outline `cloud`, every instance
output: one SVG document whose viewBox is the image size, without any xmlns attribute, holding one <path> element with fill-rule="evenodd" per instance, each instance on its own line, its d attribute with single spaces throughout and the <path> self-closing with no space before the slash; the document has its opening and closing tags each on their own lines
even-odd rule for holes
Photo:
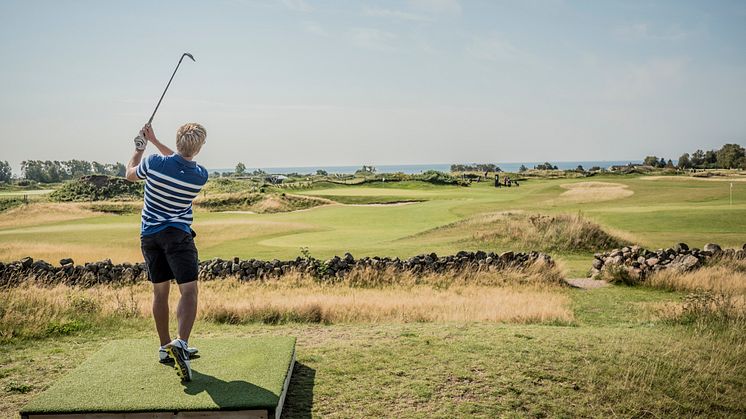
<svg viewBox="0 0 746 419">
<path fill-rule="evenodd" d="M 475 37 L 470 44 L 465 48 L 468 55 L 478 60 L 494 62 L 511 62 L 524 60 L 528 55 L 506 40 L 496 35 L 486 37 Z"/>
<path fill-rule="evenodd" d="M 280 0 L 283 5 L 289 9 L 296 12 L 303 12 L 305 13 L 313 11 L 313 7 L 304 0 Z"/>
<path fill-rule="evenodd" d="M 446 14 L 461 14 L 462 10 L 459 0 L 409 0 L 408 3 L 411 8 L 431 13 Z"/>
<path fill-rule="evenodd" d="M 692 33 L 685 31 L 678 25 L 671 25 L 666 28 L 662 28 L 656 27 L 649 23 L 643 22 L 634 22 L 632 23 L 627 23 L 616 26 L 613 31 L 617 39 L 634 41 L 641 40 L 656 40 L 677 41 L 687 39 Z"/>
<path fill-rule="evenodd" d="M 398 38 L 395 34 L 381 30 L 372 28 L 353 28 L 351 31 L 351 42 L 358 47 L 380 51 L 392 51 L 397 49 L 394 43 Z"/>
<path fill-rule="evenodd" d="M 366 8 L 363 13 L 366 16 L 388 18 L 411 21 L 424 22 L 431 22 L 435 20 L 430 17 L 418 14 L 397 10 L 386 9 L 370 8 Z"/>
</svg>

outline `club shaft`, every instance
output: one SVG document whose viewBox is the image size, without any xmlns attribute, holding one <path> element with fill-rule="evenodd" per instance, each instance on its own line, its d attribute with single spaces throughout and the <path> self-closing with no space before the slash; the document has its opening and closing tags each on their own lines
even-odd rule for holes
<svg viewBox="0 0 746 419">
<path fill-rule="evenodd" d="M 149 120 L 148 119 L 148 124 L 151 124 L 152 121 L 165 95 L 178 69 L 184 57 L 184 55 L 182 55 L 173 73 L 168 82 L 166 87 L 159 100 Z"/>
</svg>

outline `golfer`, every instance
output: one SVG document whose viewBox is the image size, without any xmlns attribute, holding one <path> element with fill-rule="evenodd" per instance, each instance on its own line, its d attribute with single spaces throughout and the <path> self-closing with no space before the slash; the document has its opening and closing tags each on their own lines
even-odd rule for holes
<svg viewBox="0 0 746 419">
<path fill-rule="evenodd" d="M 198 289 L 197 285 L 198 267 L 198 253 L 193 239 L 197 234 L 190 228 L 193 219 L 192 202 L 208 179 L 208 171 L 193 160 L 200 151 L 206 140 L 206 129 L 198 123 L 188 123 L 178 129 L 176 135 L 176 153 L 157 139 L 151 126 L 147 123 L 135 141 L 135 153 L 127 165 L 126 178 L 131 181 L 145 180 L 141 228 L 141 246 L 149 279 L 153 284 L 154 297 L 152 311 L 160 341 L 159 360 L 163 363 L 172 363 L 183 380 L 190 381 L 192 375 L 189 358 L 198 351 L 188 347 L 188 340 L 196 317 Z M 168 301 L 171 279 L 177 282 L 181 296 L 177 308 L 177 337 L 172 341 L 169 330 L 169 308 Z M 141 159 L 148 142 L 152 143 L 160 152 Z"/>
</svg>

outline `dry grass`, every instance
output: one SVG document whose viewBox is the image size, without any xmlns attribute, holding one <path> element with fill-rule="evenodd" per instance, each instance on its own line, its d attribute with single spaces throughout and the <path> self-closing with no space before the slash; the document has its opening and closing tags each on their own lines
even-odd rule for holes
<svg viewBox="0 0 746 419">
<path fill-rule="evenodd" d="M 708 265 L 696 271 L 681 273 L 671 269 L 657 272 L 647 280 L 647 285 L 674 291 L 686 291 L 690 293 L 679 303 L 671 303 L 662 305 L 659 310 L 660 316 L 665 320 L 676 323 L 693 325 L 704 330 L 714 326 L 727 329 L 746 332 L 746 260 L 738 260 L 731 258 L 721 258 L 710 261 Z"/>
<path fill-rule="evenodd" d="M 719 293 L 737 294 L 746 295 L 746 260 L 723 259 L 712 262 L 706 267 L 691 272 L 681 273 L 671 269 L 663 270 L 656 273 L 647 280 L 648 284 L 653 287 L 676 291 L 709 291 Z"/>
<path fill-rule="evenodd" d="M 8 241 L 0 242 L 0 261 L 14 261 L 30 255 L 36 260 L 45 260 L 55 265 L 62 258 L 72 257 L 76 263 L 81 263 L 111 259 L 113 263 L 132 262 L 138 262 L 143 260 L 137 237 L 133 236 L 129 241 L 123 243 L 101 244 L 94 247 L 86 244 L 39 242 L 33 243 L 18 241 Z"/>
<path fill-rule="evenodd" d="M 538 265 L 535 271 L 524 275 L 532 279 L 510 283 L 517 278 L 517 272 L 507 276 L 486 272 L 476 273 L 473 281 L 469 281 L 466 275 L 432 275 L 416 280 L 413 276 L 402 275 L 385 283 L 366 280 L 367 287 L 358 286 L 363 274 L 333 284 L 318 282 L 308 276 L 292 273 L 280 280 L 243 282 L 233 279 L 201 282 L 199 319 L 223 323 L 278 323 L 295 322 L 308 323 L 391 322 L 479 321 L 528 323 L 543 322 L 569 323 L 573 320 L 569 297 L 563 292 L 559 282 L 548 282 Z M 47 288 L 30 283 L 18 288 L 0 290 L 0 341 L 26 337 L 30 338 L 69 333 L 122 318 L 150 316 L 151 287 L 148 282 L 122 287 L 101 286 L 85 289 L 66 286 Z M 179 296 L 175 286 L 170 296 L 171 307 L 175 308 Z M 559 276 L 550 269 L 544 268 L 551 281 Z"/>
<path fill-rule="evenodd" d="M 11 209 L 1 214 L 0 215 L 0 228 L 6 228 L 32 226 L 56 222 L 88 218 L 92 216 L 101 214 L 87 208 L 87 204 L 77 203 L 33 203 Z"/>
<path fill-rule="evenodd" d="M 569 202 L 574 203 L 579 203 L 600 202 L 624 198 L 633 195 L 634 191 L 630 190 L 627 185 L 617 183 L 605 182 L 581 182 L 577 183 L 562 184 L 561 187 L 567 190 L 559 196 L 558 201 L 565 203 Z"/>
<path fill-rule="evenodd" d="M 538 250 L 554 252 L 593 252 L 622 246 L 626 244 L 624 240 L 605 231 L 598 225 L 588 220 L 579 214 L 563 214 L 551 216 L 538 214 L 508 213 L 501 212 L 477 216 L 463 222 L 459 227 L 472 233 L 472 239 L 486 243 L 509 244 L 513 248 Z"/>
</svg>

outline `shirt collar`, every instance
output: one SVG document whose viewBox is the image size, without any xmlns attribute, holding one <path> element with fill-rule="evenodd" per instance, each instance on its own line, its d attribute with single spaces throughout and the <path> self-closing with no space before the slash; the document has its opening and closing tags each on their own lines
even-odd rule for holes
<svg viewBox="0 0 746 419">
<path fill-rule="evenodd" d="M 196 167 L 197 163 L 195 161 L 191 160 L 187 160 L 181 156 L 177 153 L 174 153 L 172 156 L 180 163 L 189 167 Z"/>
</svg>

